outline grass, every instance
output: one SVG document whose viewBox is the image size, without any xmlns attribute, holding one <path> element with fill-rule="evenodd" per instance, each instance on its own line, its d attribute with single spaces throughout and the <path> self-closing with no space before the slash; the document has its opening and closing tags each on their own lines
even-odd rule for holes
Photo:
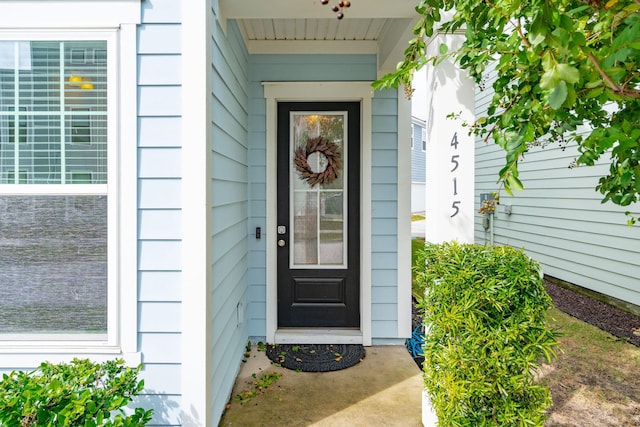
<svg viewBox="0 0 640 427">
<path fill-rule="evenodd" d="M 597 328 L 562 312 L 554 307 L 548 312 L 548 321 L 552 328 L 560 331 L 558 359 L 540 367 L 540 379 L 550 387 L 553 403 L 546 426 L 577 426 L 588 427 L 611 426 L 640 426 L 640 349 Z"/>
</svg>

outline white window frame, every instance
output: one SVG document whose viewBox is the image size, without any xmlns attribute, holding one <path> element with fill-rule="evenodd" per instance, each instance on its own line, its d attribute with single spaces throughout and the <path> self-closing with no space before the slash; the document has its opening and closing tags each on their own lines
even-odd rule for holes
<svg viewBox="0 0 640 427">
<path fill-rule="evenodd" d="M 98 361 L 121 357 L 130 365 L 137 365 L 142 361 L 137 345 L 137 235 L 136 144 L 137 140 L 136 25 L 140 23 L 141 6 L 139 0 L 102 0 L 85 2 L 79 7 L 78 2 L 70 0 L 62 1 L 13 0 L 0 2 L 0 40 L 107 40 L 108 91 L 107 106 L 109 120 L 107 129 L 108 151 L 108 184 L 0 185 L 0 193 L 5 195 L 88 194 L 108 194 L 108 270 L 107 339 L 91 340 L 72 335 L 49 340 L 24 338 L 44 338 L 35 334 L 23 334 L 19 340 L 0 339 L 0 368 L 23 368 L 36 366 L 45 360 L 56 362 L 68 361 L 76 357 L 85 357 Z"/>
</svg>

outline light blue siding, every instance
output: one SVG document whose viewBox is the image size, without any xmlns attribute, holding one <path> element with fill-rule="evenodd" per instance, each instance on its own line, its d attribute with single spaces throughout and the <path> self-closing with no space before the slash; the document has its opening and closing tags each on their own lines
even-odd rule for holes
<svg viewBox="0 0 640 427">
<path fill-rule="evenodd" d="M 181 245 L 179 241 L 153 240 L 141 240 L 139 246 L 139 271 L 160 270 L 170 271 L 173 270 L 179 270 L 181 265 Z"/>
<path fill-rule="evenodd" d="M 138 147 L 158 147 L 162 146 L 173 147 L 180 142 L 182 128 L 180 117 L 140 117 L 138 120 L 139 140 Z"/>
<path fill-rule="evenodd" d="M 411 153 L 412 175 L 412 182 L 419 182 L 424 183 L 426 180 L 426 154 L 423 148 L 423 132 L 424 126 L 412 122 L 412 149 Z"/>
<path fill-rule="evenodd" d="M 164 209 L 174 208 L 179 209 L 181 206 L 181 183 L 179 179 L 145 179 L 139 181 L 138 191 L 139 197 L 139 208 L 143 209 L 166 208 Z"/>
<path fill-rule="evenodd" d="M 138 83 L 141 85 L 176 85 L 181 83 L 181 68 L 182 64 L 180 55 L 142 55 L 138 57 L 138 71 L 139 79 Z"/>
<path fill-rule="evenodd" d="M 139 330 L 141 333 L 150 332 L 180 332 L 181 328 L 182 320 L 180 304 L 176 302 L 139 302 Z"/>
<path fill-rule="evenodd" d="M 180 365 L 154 364 L 145 364 L 145 368 L 140 376 L 145 382 L 145 388 L 149 390 L 161 391 L 162 394 L 171 395 L 180 395 Z"/>
<path fill-rule="evenodd" d="M 526 189 L 511 197 L 503 192 L 494 219 L 494 241 L 498 244 L 505 244 L 517 247 L 524 247 L 527 253 L 542 264 L 545 274 L 640 306 L 640 226 L 628 227 L 624 213 L 625 209 L 610 203 L 601 204 L 602 195 L 594 190 L 599 178 L 607 173 L 608 167 L 605 161 L 593 167 L 568 168 L 578 154 L 575 146 L 562 147 L 555 143 L 543 148 L 532 148 L 525 156 L 519 167 L 521 179 Z M 497 146 L 476 141 L 476 194 L 496 191 L 498 171 L 504 164 L 504 152 Z M 476 116 L 485 114 L 492 90 L 476 91 Z M 489 232 L 482 227 L 482 215 L 476 215 L 475 230 L 475 241 L 481 243 L 490 240 Z M 504 210 L 507 205 L 511 205 L 512 215 L 507 215 Z M 479 197 L 475 197 L 476 211 L 479 207 Z"/>
<path fill-rule="evenodd" d="M 139 178 L 176 178 L 181 177 L 181 152 L 179 148 L 159 148 L 141 148 L 138 150 L 139 166 Z"/>
<path fill-rule="evenodd" d="M 145 407 L 154 409 L 153 425 L 180 425 L 181 339 L 182 316 L 181 305 L 181 223 L 181 128 L 180 121 L 181 109 L 180 11 L 181 1 L 148 0 L 141 3 L 143 23 L 138 29 L 138 169 L 139 269 L 138 338 L 144 366 L 141 377 L 145 380 L 145 389 L 136 402 Z"/>
<path fill-rule="evenodd" d="M 383 295 L 388 294 L 390 288 L 397 290 L 397 214 L 398 210 L 397 201 L 398 170 L 397 163 L 397 145 L 404 142 L 398 141 L 397 90 L 377 91 L 373 100 L 372 135 L 372 233 L 372 335 L 374 344 L 384 344 L 398 337 L 397 296 L 390 300 L 374 299 L 380 289 Z M 389 245 L 390 240 L 395 240 L 395 244 Z M 394 190 L 396 197 L 392 197 Z M 389 160 L 396 159 L 395 163 Z"/>
<path fill-rule="evenodd" d="M 138 297 L 140 301 L 181 301 L 181 273 L 177 271 L 144 271 L 139 273 L 138 281 L 139 285 Z"/>
<path fill-rule="evenodd" d="M 181 227 L 182 223 L 181 218 L 180 211 L 176 210 L 146 210 L 140 211 L 139 220 L 139 239 L 155 239 L 176 240 L 180 238 L 181 234 Z"/>
<path fill-rule="evenodd" d="M 179 23 L 148 23 L 144 22 L 138 29 L 139 34 L 138 39 L 138 54 L 179 54 L 181 51 L 181 29 Z"/>
<path fill-rule="evenodd" d="M 249 187 L 248 180 L 248 82 L 247 77 L 248 57 L 238 26 L 230 21 L 225 35 L 219 25 L 217 18 L 213 15 L 212 54 L 212 121 L 211 126 L 212 186 L 212 258 L 212 323 L 210 327 L 212 338 L 212 351 L 211 356 L 213 393 L 211 402 L 214 421 L 220 418 L 231 392 L 247 340 L 246 303 L 248 262 L 247 258 L 248 248 L 247 240 Z"/>
<path fill-rule="evenodd" d="M 147 23 L 181 23 L 181 1 L 173 0 L 147 0 L 142 2 L 142 22 Z"/>
<path fill-rule="evenodd" d="M 139 116 L 177 116 L 181 114 L 181 91 L 179 86 L 139 86 L 138 93 L 138 112 Z"/>
</svg>

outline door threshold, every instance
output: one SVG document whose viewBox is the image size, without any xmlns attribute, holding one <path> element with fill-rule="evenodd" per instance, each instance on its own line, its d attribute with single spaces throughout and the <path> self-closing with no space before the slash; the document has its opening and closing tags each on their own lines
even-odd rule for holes
<svg viewBox="0 0 640 427">
<path fill-rule="evenodd" d="M 342 328 L 338 329 L 324 328 L 280 328 L 276 330 L 274 344 L 363 344 L 362 330 L 358 329 Z"/>
</svg>

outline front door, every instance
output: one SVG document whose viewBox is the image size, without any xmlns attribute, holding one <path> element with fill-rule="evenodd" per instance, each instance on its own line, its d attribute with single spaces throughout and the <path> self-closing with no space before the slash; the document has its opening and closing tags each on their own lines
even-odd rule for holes
<svg viewBox="0 0 640 427">
<path fill-rule="evenodd" d="M 355 102 L 278 102 L 277 153 L 277 205 L 278 327 L 356 328 L 360 326 L 360 221 L 360 104 Z"/>
</svg>

